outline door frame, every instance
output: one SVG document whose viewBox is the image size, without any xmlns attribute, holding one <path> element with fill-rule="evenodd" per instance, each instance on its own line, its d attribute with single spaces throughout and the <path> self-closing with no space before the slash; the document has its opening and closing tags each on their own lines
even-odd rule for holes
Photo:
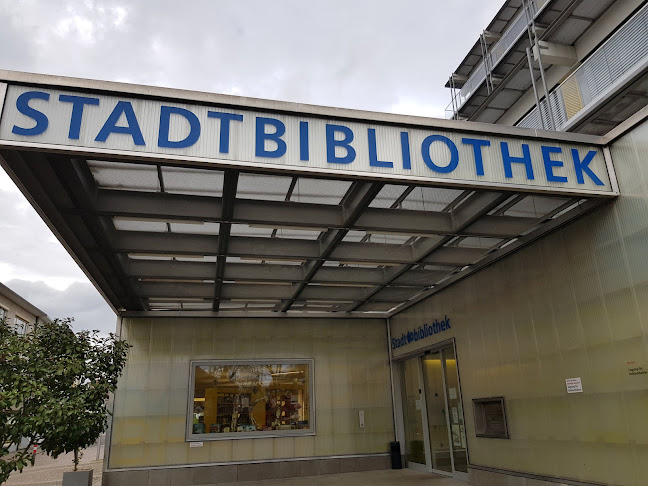
<svg viewBox="0 0 648 486">
<path fill-rule="evenodd" d="M 448 434 L 452 472 L 434 469 L 432 460 L 427 409 L 427 402 L 423 369 L 423 357 L 434 352 L 439 352 L 442 356 L 442 349 L 453 348 L 457 369 L 458 392 L 462 405 L 462 411 L 465 435 L 465 412 L 459 372 L 459 360 L 456 347 L 456 342 L 454 338 L 449 339 L 403 355 L 393 359 L 392 365 L 397 369 L 395 374 L 400 385 L 396 387 L 400 393 L 398 397 L 399 402 L 400 422 L 403 426 L 402 437 L 406 439 L 404 426 L 405 420 L 403 409 L 405 387 L 403 362 L 412 359 L 416 359 L 420 393 L 422 421 L 424 431 L 424 441 L 426 464 L 422 465 L 415 463 L 407 463 L 407 467 L 419 471 L 432 473 L 452 477 L 464 481 L 468 481 L 468 474 L 455 469 L 454 446 L 452 439 L 452 432 L 448 409 L 448 395 L 446 379 L 447 369 L 445 359 L 441 359 L 444 402 L 446 411 L 445 415 Z M 467 464 L 470 465 L 468 446 L 466 437 L 466 448 Z"/>
</svg>

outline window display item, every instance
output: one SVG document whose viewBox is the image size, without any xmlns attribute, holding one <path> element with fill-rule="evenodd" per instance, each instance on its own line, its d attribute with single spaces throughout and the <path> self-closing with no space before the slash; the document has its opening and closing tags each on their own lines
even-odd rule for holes
<svg viewBox="0 0 648 486">
<path fill-rule="evenodd" d="M 266 436 L 276 434 L 279 430 L 283 436 L 288 431 L 292 434 L 312 433 L 311 387 L 312 361 L 275 361 L 257 362 L 225 361 L 192 362 L 192 394 L 190 438 L 199 434 L 200 439 L 219 438 L 225 434 L 234 435 Z"/>
</svg>

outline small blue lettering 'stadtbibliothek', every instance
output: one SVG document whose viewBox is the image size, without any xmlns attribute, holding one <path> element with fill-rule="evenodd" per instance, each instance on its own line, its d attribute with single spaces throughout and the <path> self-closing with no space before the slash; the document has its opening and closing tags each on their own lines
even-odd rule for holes
<svg viewBox="0 0 648 486">
<path fill-rule="evenodd" d="M 392 349 L 396 349 L 412 342 L 416 342 L 445 331 L 451 328 L 449 317 L 446 314 L 442 320 L 435 319 L 431 325 L 427 323 L 424 324 L 402 334 L 400 338 L 393 338 L 391 343 Z"/>
<path fill-rule="evenodd" d="M 539 180 L 550 185 L 575 183 L 576 187 L 588 184 L 593 187 L 605 186 L 603 175 L 590 166 L 599 151 L 559 146 L 549 141 L 538 141 L 541 149 L 533 152 L 524 140 L 489 140 L 489 136 L 449 137 L 436 133 L 429 133 L 414 141 L 410 131 L 401 129 L 387 136 L 371 126 L 348 126 L 332 120 L 318 129 L 312 121 L 300 120 L 297 130 L 287 130 L 288 120 L 254 114 L 232 113 L 216 108 L 198 117 L 199 108 L 171 106 L 160 103 L 145 110 L 154 113 L 154 119 L 144 121 L 141 109 L 132 101 L 96 96 L 65 94 L 53 95 L 45 90 L 30 90 L 18 94 L 14 109 L 21 115 L 11 123 L 11 134 L 30 138 L 45 134 L 53 123 L 65 125 L 65 135 L 61 134 L 56 143 L 73 144 L 88 143 L 94 146 L 102 146 L 116 140 L 127 140 L 132 147 L 147 150 L 188 149 L 203 139 L 209 139 L 211 145 L 203 152 L 207 157 L 219 158 L 231 152 L 234 134 L 241 134 L 244 121 L 254 118 L 246 133 L 254 147 L 254 157 L 267 160 L 286 159 L 289 144 L 296 148 L 290 157 L 302 165 L 316 157 L 332 168 L 366 164 L 369 170 L 385 171 L 390 169 L 402 174 L 410 174 L 415 163 L 426 175 L 437 176 L 456 172 L 475 179 L 503 172 L 505 182 Z M 101 126 L 86 127 L 85 118 L 91 113 L 102 113 Z M 379 153 L 379 148 L 387 142 L 395 148 L 388 157 Z M 313 145 L 312 140 L 314 136 L 323 137 L 323 144 Z M 486 166 L 486 159 L 498 161 L 496 165 Z M 186 127 L 179 132 L 171 129 L 172 125 Z M 154 130 L 145 130 L 146 123 L 155 125 Z M 56 103 L 56 116 L 51 115 Z M 70 112 L 62 118 L 60 112 Z"/>
</svg>

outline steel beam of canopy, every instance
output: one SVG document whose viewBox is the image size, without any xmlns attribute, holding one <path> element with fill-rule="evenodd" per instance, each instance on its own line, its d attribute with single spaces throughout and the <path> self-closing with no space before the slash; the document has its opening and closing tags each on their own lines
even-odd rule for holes
<svg viewBox="0 0 648 486">
<path fill-rule="evenodd" d="M 409 270 L 399 277 L 391 280 L 385 280 L 384 284 L 389 282 L 399 286 L 410 286 L 427 287 L 448 275 L 452 270 L 451 266 L 445 271 L 411 269 Z"/>
<path fill-rule="evenodd" d="M 571 209 L 557 217 L 550 219 L 542 226 L 521 237 L 511 244 L 491 252 L 484 258 L 465 272 L 460 272 L 443 281 L 440 285 L 421 293 L 409 301 L 404 303 L 397 309 L 390 314 L 402 311 L 411 306 L 449 286 L 471 275 L 481 269 L 497 261 L 530 243 L 566 224 L 567 224 L 575 218 L 583 215 L 601 206 L 607 202 L 595 199 L 589 199 L 580 202 Z"/>
<path fill-rule="evenodd" d="M 149 279 L 185 279 L 206 280 L 213 279 L 216 271 L 216 264 L 211 262 L 196 262 L 160 260 L 149 260 L 129 259 L 124 267 L 125 272 L 134 278 Z"/>
<path fill-rule="evenodd" d="M 222 198 L 164 193 L 146 193 L 101 189 L 97 193 L 95 209 L 99 214 L 141 218 L 154 218 L 214 222 L 223 221 Z M 231 218 L 232 223 L 256 224 L 271 227 L 311 227 L 344 228 L 344 214 L 341 206 L 280 201 L 237 199 Z M 411 235 L 458 234 L 459 226 L 453 219 L 450 212 L 420 211 L 391 208 L 366 208 L 353 225 L 354 229 L 377 233 L 395 233 Z M 512 237 L 531 227 L 538 220 L 505 216 L 487 216 L 467 227 L 460 233 L 468 236 L 501 237 Z"/>
<path fill-rule="evenodd" d="M 466 228 L 474 223 L 481 217 L 485 215 L 507 199 L 510 195 L 497 192 L 477 191 L 468 196 L 461 204 L 450 212 L 453 223 L 453 228 L 455 233 L 460 233 Z M 452 238 L 447 237 L 440 237 L 421 239 L 414 243 L 414 252 L 416 261 L 420 261 L 424 259 L 433 252 L 448 242 Z"/>
<path fill-rule="evenodd" d="M 358 310 L 386 286 L 391 284 L 411 271 L 415 264 L 420 263 L 436 264 L 454 266 L 465 266 L 482 257 L 488 250 L 468 248 L 441 248 L 451 240 L 452 236 L 434 236 L 436 237 L 418 239 L 412 246 L 414 261 L 389 269 L 390 274 L 388 280 L 385 284 L 378 286 L 373 290 L 368 298 L 354 306 L 352 311 Z M 511 196 L 507 193 L 484 191 L 476 191 L 461 200 L 459 205 L 450 204 L 452 208 L 449 212 L 451 216 L 454 232 L 459 233 L 487 214 Z M 432 285 L 439 279 L 435 277 L 428 284 Z"/>
<path fill-rule="evenodd" d="M 130 258 L 125 267 L 126 273 L 133 278 L 150 279 L 167 279 L 208 280 L 213 279 L 216 269 L 216 263 L 210 262 L 135 260 Z M 304 265 L 294 265 L 228 262 L 225 268 L 224 281 L 244 282 L 249 281 L 272 282 L 298 282 L 303 280 L 305 273 Z M 386 281 L 385 268 L 367 268 L 343 266 L 322 266 L 312 279 L 312 283 L 336 284 L 379 285 Z M 407 273 L 407 278 L 400 279 L 396 284 L 406 286 L 419 286 L 419 281 L 444 276 L 448 272 L 418 270 Z"/>
<path fill-rule="evenodd" d="M 320 247 L 318 258 L 304 264 L 306 276 L 295 291 L 283 305 L 281 311 L 287 312 L 300 295 L 306 288 L 308 284 L 322 266 L 324 261 L 333 255 L 335 249 L 347 233 L 349 228 L 354 225 L 362 213 L 380 191 L 383 187 L 383 183 L 354 182 L 340 204 L 343 216 L 343 229 L 330 229 L 319 236 L 318 242 Z"/>
<path fill-rule="evenodd" d="M 110 268 L 105 255 L 91 255 L 87 248 L 97 244 L 87 232 L 77 233 L 63 211 L 74 207 L 67 193 L 58 181 L 51 165 L 44 154 L 39 152 L 22 152 L 1 150 L 0 155 L 0 162 L 17 184 L 21 188 L 37 211 L 62 244 L 84 270 L 116 313 L 121 308 L 126 308 L 131 297 L 124 292 L 114 270 Z"/>
<path fill-rule="evenodd" d="M 274 260 L 299 259 L 323 261 L 327 258 L 337 261 L 369 263 L 379 265 L 429 263 L 436 263 L 444 265 L 466 265 L 488 249 L 463 248 L 459 247 L 439 248 L 437 257 L 430 251 L 424 254 L 415 255 L 412 245 L 400 245 L 376 243 L 341 242 L 325 256 L 320 251 L 320 243 L 316 241 L 273 238 L 233 237 L 229 238 L 228 255 L 260 260 Z M 169 256 L 196 255 L 222 255 L 220 244 L 222 236 L 196 235 L 165 233 L 150 233 L 119 231 L 113 240 L 114 252 Z M 396 277 L 393 269 L 386 269 L 385 275 L 390 281 Z M 306 264 L 305 278 L 310 270 Z M 324 275 L 329 271 L 327 266 Z M 435 237 L 430 240 L 438 241 Z"/>
<path fill-rule="evenodd" d="M 226 170 L 224 175 L 221 219 L 218 241 L 218 254 L 216 268 L 214 290 L 214 296 L 212 308 L 214 312 L 218 311 L 220 305 L 227 255 L 229 240 L 231 229 L 231 222 L 234 209 L 234 205 L 237 189 L 239 172 L 231 170 Z"/>
<path fill-rule="evenodd" d="M 102 214 L 146 218 L 157 218 L 217 222 L 221 221 L 223 198 L 215 197 L 163 193 L 141 193 L 132 191 L 104 190 L 99 191 L 97 199 L 96 210 Z M 233 223 L 260 224 L 271 226 L 301 226 L 312 227 L 316 221 L 318 226 L 337 227 L 342 226 L 342 209 L 338 206 L 302 203 L 286 201 L 252 200 L 238 198 L 230 219 Z"/>
<path fill-rule="evenodd" d="M 210 300 L 213 296 L 213 284 L 206 282 L 141 282 L 138 288 L 138 297 L 161 299 L 167 298 L 175 300 L 185 298 Z M 281 285 L 237 284 L 224 282 L 222 286 L 220 298 L 224 300 L 264 301 L 271 300 L 279 301 L 289 299 L 301 286 L 300 284 L 288 285 Z M 367 296 L 371 289 L 360 287 L 345 287 L 342 297 L 338 286 L 309 285 L 300 291 L 300 300 L 336 301 L 342 299 L 350 301 L 361 300 Z M 394 291 L 394 296 L 399 292 L 409 295 L 419 292 L 421 290 L 407 287 Z"/>
<path fill-rule="evenodd" d="M 488 249 L 474 248 L 450 247 L 440 247 L 421 260 L 420 263 L 455 266 L 463 266 L 468 265 L 476 261 L 485 255 Z"/>
<path fill-rule="evenodd" d="M 186 220 L 215 222 L 221 220 L 223 199 L 219 197 L 148 192 L 103 189 L 99 189 L 96 196 L 94 210 L 100 214 L 111 216 L 115 215 L 145 218 L 176 219 L 180 222 Z"/>
<path fill-rule="evenodd" d="M 484 215 L 474 222 L 462 229 L 456 228 L 455 234 L 465 236 L 476 236 L 496 238 L 510 238 L 518 236 L 542 221 L 541 219 L 537 218 L 510 216 L 500 216 Z"/>
<path fill-rule="evenodd" d="M 68 214 L 68 220 L 76 233 L 87 232 L 102 251 L 106 260 L 109 264 L 113 275 L 118 279 L 122 290 L 127 297 L 127 306 L 132 309 L 141 310 L 145 309 L 144 303 L 136 298 L 135 283 L 123 272 L 124 255 L 114 254 L 109 244 L 110 238 L 115 231 L 111 222 L 95 214 L 88 212 L 77 216 Z M 75 207 L 91 209 L 95 202 L 95 198 L 98 188 L 94 179 L 85 161 L 61 156 L 50 156 L 50 164 Z"/>
</svg>

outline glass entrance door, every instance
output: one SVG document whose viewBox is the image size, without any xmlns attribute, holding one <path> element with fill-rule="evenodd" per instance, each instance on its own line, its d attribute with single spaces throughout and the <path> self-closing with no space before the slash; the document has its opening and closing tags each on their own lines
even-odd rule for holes
<svg viewBox="0 0 648 486">
<path fill-rule="evenodd" d="M 448 415 L 451 439 L 450 443 L 453 453 L 453 463 L 455 471 L 466 474 L 468 473 L 467 466 L 467 447 L 465 433 L 464 418 L 458 376 L 457 363 L 454 348 L 450 347 L 442 350 L 445 372 L 445 379 Z"/>
<path fill-rule="evenodd" d="M 452 464 L 449 440 L 449 430 L 446 410 L 447 408 L 444 390 L 443 363 L 440 351 L 423 356 L 424 387 L 426 399 L 428 423 L 428 431 L 430 439 L 430 445 L 431 465 L 432 469 L 452 473 Z"/>
<path fill-rule="evenodd" d="M 403 364 L 403 384 L 404 400 L 403 407 L 406 438 L 405 451 L 408 465 L 414 469 L 427 470 L 426 437 L 423 412 L 424 414 L 421 379 L 420 361 L 419 357 L 407 360 Z"/>
<path fill-rule="evenodd" d="M 416 469 L 449 474 L 461 479 L 467 479 L 467 451 L 460 389 L 459 384 L 456 358 L 453 345 L 404 361 L 402 365 L 403 375 L 403 405 L 406 441 L 405 449 L 408 466 Z"/>
</svg>

